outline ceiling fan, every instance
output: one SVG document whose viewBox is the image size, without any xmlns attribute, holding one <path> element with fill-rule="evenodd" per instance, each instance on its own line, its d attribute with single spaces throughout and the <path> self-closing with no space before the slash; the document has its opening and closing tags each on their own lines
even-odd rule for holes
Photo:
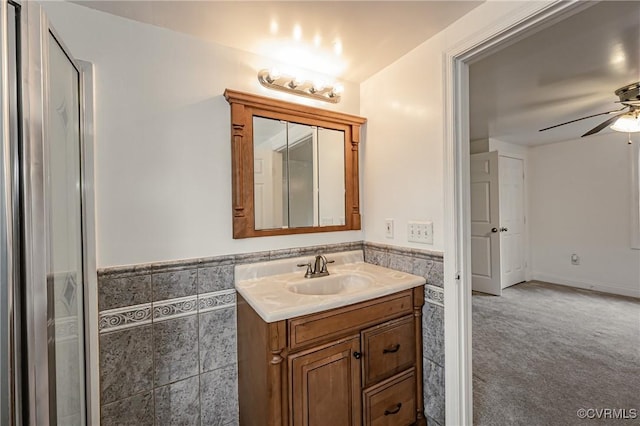
<svg viewBox="0 0 640 426">
<path fill-rule="evenodd" d="M 620 100 L 615 102 L 624 105 L 619 109 L 591 115 L 583 117 L 541 129 L 539 131 L 544 131 L 586 119 L 609 114 L 614 114 L 609 118 L 584 134 L 581 137 L 592 135 L 597 133 L 613 123 L 611 129 L 622 132 L 640 132 L 640 82 L 636 82 L 620 88 L 615 91 Z"/>
</svg>

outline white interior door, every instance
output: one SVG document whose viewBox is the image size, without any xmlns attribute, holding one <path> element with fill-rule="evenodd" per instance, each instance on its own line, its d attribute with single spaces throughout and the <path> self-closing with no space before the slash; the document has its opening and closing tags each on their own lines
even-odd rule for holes
<svg viewBox="0 0 640 426">
<path fill-rule="evenodd" d="M 524 160 L 505 156 L 499 156 L 500 214 L 500 226 L 501 287 L 504 288 L 525 281 L 524 240 L 525 219 L 524 210 Z"/>
<path fill-rule="evenodd" d="M 471 183 L 471 246 L 472 268 L 472 290 L 497 295 L 501 295 L 500 240 L 500 233 L 499 182 L 499 164 L 497 151 L 471 155 L 470 165 Z"/>
</svg>

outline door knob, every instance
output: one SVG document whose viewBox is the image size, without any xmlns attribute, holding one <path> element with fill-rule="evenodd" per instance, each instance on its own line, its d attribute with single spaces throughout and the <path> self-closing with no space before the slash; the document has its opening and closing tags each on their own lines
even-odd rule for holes
<svg viewBox="0 0 640 426">
<path fill-rule="evenodd" d="M 505 227 L 501 227 L 500 230 L 500 232 L 507 232 L 508 230 L 509 229 Z"/>
<path fill-rule="evenodd" d="M 491 229 L 491 232 L 496 233 L 498 232 L 498 228 L 495 228 L 495 227 Z"/>
<path fill-rule="evenodd" d="M 356 352 L 353 353 L 354 358 L 356 359 L 360 359 L 362 355 L 361 353 L 356 351 Z"/>
</svg>

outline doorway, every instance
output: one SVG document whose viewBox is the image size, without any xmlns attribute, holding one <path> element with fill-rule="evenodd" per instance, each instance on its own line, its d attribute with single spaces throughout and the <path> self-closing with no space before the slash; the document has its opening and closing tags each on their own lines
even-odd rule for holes
<svg viewBox="0 0 640 426">
<path fill-rule="evenodd" d="M 2 288 L 0 331 L 2 342 L 2 386 L 0 390 L 0 416 L 3 424 L 47 425 L 51 424 L 84 425 L 92 422 L 93 414 L 88 396 L 95 385 L 95 340 L 88 331 L 95 328 L 93 301 L 95 277 L 95 252 L 92 187 L 92 147 L 85 129 L 90 120 L 91 85 L 91 66 L 75 60 L 51 25 L 39 5 L 33 2 L 2 1 L 0 5 L 2 21 L 2 68 L 10 71 L 2 77 L 2 241 Z"/>
<path fill-rule="evenodd" d="M 470 219 L 469 132 L 468 65 L 475 60 L 493 52 L 523 35 L 591 6 L 585 2 L 565 2 L 557 1 L 549 4 L 522 4 L 499 22 L 488 24 L 471 36 L 448 49 L 444 53 L 444 123 L 445 183 L 444 187 L 445 235 L 445 258 L 444 285 L 447 308 L 445 312 L 445 362 L 448 367 L 445 372 L 446 388 L 446 419 L 453 424 L 472 424 L 471 327 L 471 278 Z"/>
</svg>

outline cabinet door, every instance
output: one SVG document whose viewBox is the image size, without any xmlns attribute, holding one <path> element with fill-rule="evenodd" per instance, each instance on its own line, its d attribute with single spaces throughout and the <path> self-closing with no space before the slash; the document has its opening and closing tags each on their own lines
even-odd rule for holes
<svg viewBox="0 0 640 426">
<path fill-rule="evenodd" d="M 289 356 L 289 374 L 290 386 L 289 393 L 291 402 L 293 426 L 361 426 L 361 389 L 360 385 L 361 375 L 360 361 L 354 357 L 354 353 L 359 351 L 359 337 L 354 337 L 346 340 L 342 340 L 297 354 Z"/>
</svg>

